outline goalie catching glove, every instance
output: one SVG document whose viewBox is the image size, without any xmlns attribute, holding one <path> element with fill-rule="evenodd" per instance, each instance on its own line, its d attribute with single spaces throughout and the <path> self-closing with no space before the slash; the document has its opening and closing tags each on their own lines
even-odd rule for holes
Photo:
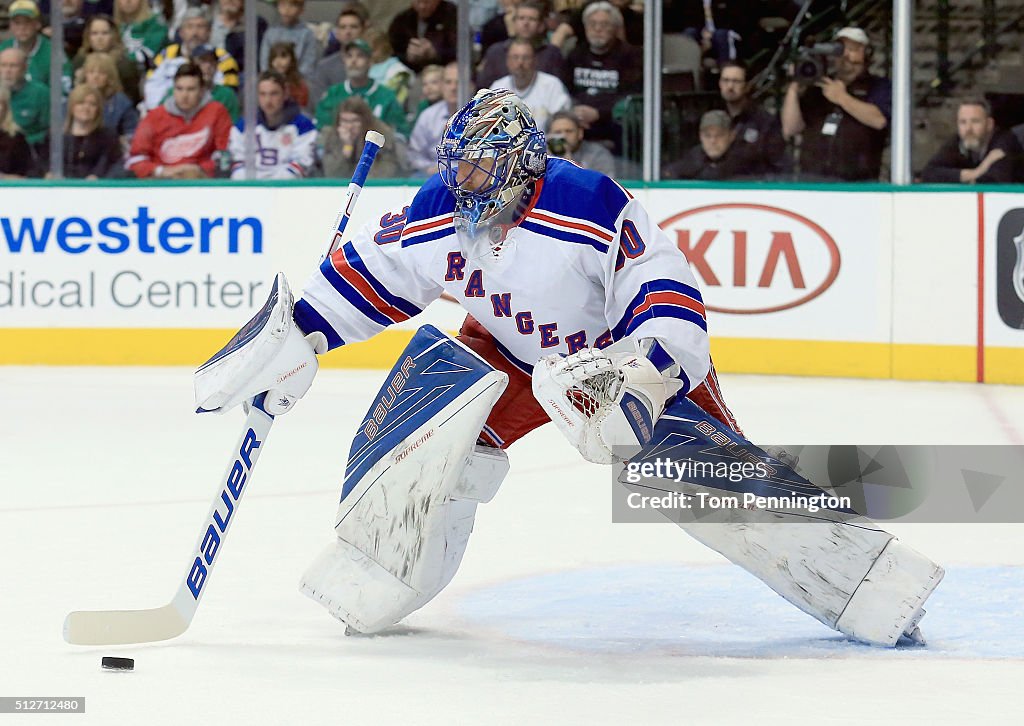
<svg viewBox="0 0 1024 726">
<path fill-rule="evenodd" d="M 296 401 L 308 390 L 318 369 L 316 354 L 326 352 L 328 347 L 326 337 L 318 331 L 305 336 L 293 321 L 294 300 L 284 273 L 278 273 L 267 301 L 259 312 L 219 351 L 196 371 L 194 378 L 197 412 L 224 412 L 260 393 L 267 392 L 263 408 L 272 416 L 288 412 Z"/>
<path fill-rule="evenodd" d="M 606 349 L 585 349 L 565 357 L 553 355 L 541 359 L 535 366 L 532 382 L 533 392 L 540 405 L 559 429 L 589 462 L 605 464 L 622 461 L 640 452 L 651 439 L 654 425 L 664 409 L 666 401 L 682 387 L 681 381 L 665 377 L 641 351 L 642 341 L 627 338 Z"/>
</svg>

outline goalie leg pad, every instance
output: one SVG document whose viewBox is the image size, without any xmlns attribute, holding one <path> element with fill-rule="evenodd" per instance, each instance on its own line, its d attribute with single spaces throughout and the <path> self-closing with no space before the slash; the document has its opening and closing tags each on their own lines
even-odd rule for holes
<svg viewBox="0 0 1024 726">
<path fill-rule="evenodd" d="M 835 624 L 836 629 L 858 640 L 885 645 L 894 645 L 903 634 L 918 642 L 924 642 L 917 625 L 924 613 L 923 604 L 942 580 L 943 570 L 927 558 L 893 537 L 875 560 Z M 878 614 L 893 610 L 890 618 L 880 618 Z"/>
<path fill-rule="evenodd" d="M 491 500 L 509 468 L 504 451 L 474 446 L 479 431 L 508 379 L 460 344 L 427 325 L 418 332 L 389 377 L 353 442 L 335 528 L 338 537 L 304 574 L 299 589 L 327 607 L 332 614 L 357 632 L 372 633 L 395 623 L 428 602 L 450 582 L 462 560 L 474 522 L 477 503 Z"/>
<path fill-rule="evenodd" d="M 733 508 L 702 517 L 700 522 L 680 522 L 680 526 L 690 535 L 752 574 L 792 604 L 827 625 L 855 639 L 875 645 L 892 646 L 904 635 L 920 641 L 917 625 L 923 615 L 923 604 L 943 578 L 944 570 L 868 520 L 853 513 L 822 509 L 812 515 Z M 792 490 L 823 492 L 784 464 L 772 459 L 684 397 L 671 404 L 656 427 L 650 447 L 632 462 L 642 463 L 645 457 L 655 458 L 684 441 L 714 450 L 719 455 L 727 449 L 755 452 L 777 470 L 767 481 L 751 477 L 738 484 L 736 490 L 713 490 L 704 484 L 682 485 L 683 491 L 692 495 L 700 491 L 733 496 L 741 490 L 759 494 Z"/>
</svg>

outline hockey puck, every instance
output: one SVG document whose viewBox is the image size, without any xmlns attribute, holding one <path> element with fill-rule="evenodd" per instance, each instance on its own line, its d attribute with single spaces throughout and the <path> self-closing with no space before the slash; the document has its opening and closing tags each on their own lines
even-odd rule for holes
<svg viewBox="0 0 1024 726">
<path fill-rule="evenodd" d="M 134 661 L 132 658 L 112 657 L 102 657 L 101 662 L 102 669 L 124 671 L 129 671 L 134 669 Z"/>
</svg>

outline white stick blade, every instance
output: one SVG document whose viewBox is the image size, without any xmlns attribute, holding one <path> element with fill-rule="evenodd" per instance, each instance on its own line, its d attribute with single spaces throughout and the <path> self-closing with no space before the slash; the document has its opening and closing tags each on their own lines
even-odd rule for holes
<svg viewBox="0 0 1024 726">
<path fill-rule="evenodd" d="M 68 614 L 63 625 L 63 635 L 66 642 L 78 645 L 108 645 L 153 642 L 170 639 L 182 634 L 189 625 L 171 604 L 160 608 L 144 610 L 98 611 L 75 611 Z"/>
</svg>

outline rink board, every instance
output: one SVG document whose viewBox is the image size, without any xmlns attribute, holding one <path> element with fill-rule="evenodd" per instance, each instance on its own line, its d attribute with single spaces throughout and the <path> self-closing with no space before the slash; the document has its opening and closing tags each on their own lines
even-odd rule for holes
<svg viewBox="0 0 1024 726">
<path fill-rule="evenodd" d="M 707 303 L 716 367 L 733 372 L 1024 383 L 1024 195 L 1016 191 L 906 190 L 884 186 L 688 185 L 669 183 L 629 188 L 688 256 Z M 0 203 L 0 364 L 111 365 L 194 365 L 205 359 L 262 304 L 274 273 L 281 269 L 300 290 L 327 241 L 345 188 L 322 183 L 305 185 L 7 185 Z M 364 343 L 330 353 L 322 362 L 329 367 L 389 367 L 416 326 L 426 322 L 455 331 L 463 318 L 459 306 L 439 300 L 419 317 Z M 368 186 L 358 204 L 353 229 L 409 202 L 416 186 Z"/>
</svg>

